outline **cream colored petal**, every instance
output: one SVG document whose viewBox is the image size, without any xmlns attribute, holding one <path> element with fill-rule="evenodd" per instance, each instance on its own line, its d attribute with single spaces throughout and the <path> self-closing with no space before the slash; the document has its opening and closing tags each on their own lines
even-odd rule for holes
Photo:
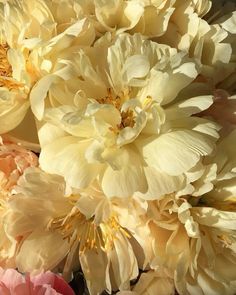
<svg viewBox="0 0 236 295">
<path fill-rule="evenodd" d="M 149 139 L 145 140 L 139 140 L 136 146 L 144 156 L 145 161 L 147 162 L 149 166 L 154 167 L 163 171 L 171 175 L 179 175 L 182 173 L 186 172 L 190 169 L 199 161 L 200 157 L 205 155 L 210 154 L 213 149 L 214 145 L 208 138 L 199 133 L 193 131 L 187 130 L 180 130 L 164 134 L 156 138 Z"/>
<path fill-rule="evenodd" d="M 122 13 L 122 4 L 123 4 L 121 0 L 116 1 L 114 0 L 109 1 L 109 2 L 101 0 L 95 0 L 94 3 L 95 9 L 95 13 L 98 20 L 107 30 L 111 30 L 115 28 L 118 22 L 119 23 Z"/>
<path fill-rule="evenodd" d="M 236 34 L 236 11 L 233 11 L 229 18 L 225 21 L 222 23 L 221 24 L 221 25 L 224 29 L 232 34 Z"/>
<path fill-rule="evenodd" d="M 160 270 L 155 272 L 153 271 L 149 271 L 149 272 L 141 274 L 141 276 L 138 282 L 133 289 L 133 291 L 140 295 L 156 295 L 157 289 L 158 291 L 158 295 L 174 295 L 175 293 L 175 289 L 173 280 L 171 280 L 168 276 L 163 273 L 163 275 Z"/>
<path fill-rule="evenodd" d="M 123 67 L 123 70 L 126 75 L 127 79 L 127 82 L 131 81 L 134 78 L 141 78 L 147 75 L 149 71 L 150 67 L 149 61 L 147 56 L 139 55 L 132 55 L 126 59 L 126 61 Z"/>
<path fill-rule="evenodd" d="M 86 161 L 85 157 L 85 153 L 91 141 L 78 141 L 77 138 L 70 136 L 66 136 L 55 140 L 51 143 L 43 147 L 40 156 L 39 161 L 42 168 L 46 171 L 50 173 L 55 173 L 63 176 L 68 184 L 76 188 L 82 188 L 88 186 L 91 181 L 96 178 L 101 168 L 101 164 L 90 164 Z M 47 160 L 50 159 L 50 161 Z"/>
<path fill-rule="evenodd" d="M 142 4 L 137 1 L 138 2 L 132 1 L 128 1 L 130 2 L 124 2 L 124 5 L 123 10 L 121 15 L 121 19 L 119 25 L 119 27 L 123 27 L 122 29 L 117 32 L 119 32 L 124 30 L 125 29 L 132 29 L 138 22 L 144 11 Z"/>
<path fill-rule="evenodd" d="M 21 246 L 16 258 L 16 263 L 19 271 L 23 272 L 27 272 L 51 270 L 57 266 L 66 256 L 69 250 L 69 245 L 66 240 L 63 240 L 62 236 L 57 233 L 43 231 L 41 230 L 36 230 L 25 239 Z M 56 252 L 55 249 L 55 244 L 56 246 Z"/>
<path fill-rule="evenodd" d="M 114 241 L 114 248 L 109 254 L 109 259 L 111 260 L 111 264 L 114 275 L 114 279 L 116 283 L 116 285 L 120 290 L 124 290 L 128 288 L 129 286 L 129 282 L 133 279 L 135 279 L 138 275 L 138 267 L 136 258 L 133 251 L 132 247 L 126 238 L 120 234 L 117 237 Z"/>
<path fill-rule="evenodd" d="M 147 6 L 143 15 L 144 21 L 144 34 L 150 36 L 160 36 L 164 34 L 166 30 L 169 23 L 170 18 L 174 11 L 174 8 L 170 7 L 166 9 L 165 8 L 161 10 L 157 9 L 157 7 L 153 6 Z M 171 1 L 164 1 L 162 2 L 167 2 L 166 4 L 167 8 L 169 6 L 174 2 L 170 0 Z"/>
<path fill-rule="evenodd" d="M 105 171 L 102 180 L 102 187 L 105 194 L 110 197 L 116 196 L 119 197 L 128 197 L 133 195 L 133 193 L 139 191 L 144 193 L 147 189 L 147 184 L 142 165 L 140 158 L 139 160 L 139 155 L 131 150 L 124 150 L 120 156 L 120 160 L 123 166 L 121 169 L 115 170 L 111 167 L 108 166 Z M 124 158 L 124 153 L 127 155 Z M 119 158 L 116 158 L 117 162 Z M 125 158 L 127 161 L 125 162 Z"/>
<path fill-rule="evenodd" d="M 57 138 L 63 137 L 67 135 L 65 131 L 62 130 L 62 128 L 50 123 L 41 122 L 37 121 L 38 135 L 41 147 L 42 146 L 44 146 L 52 142 Z"/>
<path fill-rule="evenodd" d="M 35 119 L 31 110 L 28 110 L 22 122 L 15 128 L 8 133 L 11 136 L 22 146 L 31 150 L 38 152 L 40 151 L 40 148 L 38 136 Z"/>
<path fill-rule="evenodd" d="M 198 69 L 196 64 L 192 62 L 188 62 L 190 63 L 184 63 L 175 69 L 171 75 L 170 76 L 168 85 L 166 85 L 165 91 L 163 94 L 163 99 L 162 104 L 166 104 L 173 100 L 177 95 L 178 93 L 195 79 L 198 74 L 199 69 Z"/>
<path fill-rule="evenodd" d="M 185 180 L 184 176 L 171 176 L 167 174 L 162 171 L 155 169 L 152 167 L 146 167 L 144 169 L 147 180 L 148 186 L 148 190 L 145 194 L 140 193 L 134 194 L 146 200 L 155 200 L 160 198 L 167 194 L 172 193 L 176 191 L 179 191 L 183 186 L 185 182 Z"/>
<path fill-rule="evenodd" d="M 213 97 L 211 96 L 197 96 L 199 97 L 194 97 L 177 103 L 167 108 L 165 112 L 167 117 L 167 120 L 172 120 L 176 119 L 181 118 L 184 116 L 188 117 L 194 114 L 199 113 L 204 110 L 210 107 L 213 102 Z"/>
<path fill-rule="evenodd" d="M 38 120 L 42 120 L 44 113 L 45 103 L 45 99 L 47 95 L 48 91 L 50 87 L 58 78 L 54 75 L 46 75 L 48 76 L 44 76 L 41 80 L 39 80 L 32 90 L 30 95 L 30 99 L 31 107 L 32 111 Z"/>
<path fill-rule="evenodd" d="M 0 99 L 0 134 L 6 133 L 15 128 L 20 124 L 26 114 L 29 107 L 29 102 L 23 98 L 18 100 L 17 95 L 15 99 L 13 93 L 13 98 L 11 98 L 11 94 L 6 92 L 5 90 L 1 90 L 0 93 L 1 98 Z"/>
<path fill-rule="evenodd" d="M 108 264 L 107 258 L 104 252 L 100 249 L 96 250 L 98 251 L 90 250 L 86 250 L 85 252 L 81 252 L 80 255 L 80 259 L 81 267 L 83 271 L 89 291 L 91 295 L 95 295 L 99 294 L 104 290 L 106 289 L 107 285 L 106 286 L 107 266 L 107 262 Z"/>
<path fill-rule="evenodd" d="M 234 230 L 236 225 L 236 214 L 235 212 L 231 212 L 223 211 L 208 207 L 203 207 L 201 208 L 195 208 L 191 209 L 192 213 L 193 215 L 194 213 L 194 218 L 199 224 L 219 228 L 229 229 Z"/>
</svg>

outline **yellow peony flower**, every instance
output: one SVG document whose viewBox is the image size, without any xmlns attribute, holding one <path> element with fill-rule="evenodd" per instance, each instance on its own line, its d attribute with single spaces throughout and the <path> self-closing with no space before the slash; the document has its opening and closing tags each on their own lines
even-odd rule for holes
<svg viewBox="0 0 236 295">
<path fill-rule="evenodd" d="M 47 123 L 38 131 L 42 149 L 40 156 L 40 164 L 45 171 L 58 174 L 64 176 L 68 184 L 76 188 L 83 188 L 99 176 L 104 192 L 109 196 L 132 196 L 134 192 L 147 192 L 148 187 L 153 187 L 156 191 L 151 194 L 155 197 L 181 189 L 185 178 L 184 173 L 195 166 L 202 156 L 210 154 L 214 146 L 218 127 L 215 123 L 193 116 L 191 116 L 209 107 L 212 103 L 212 98 L 208 96 L 194 97 L 175 104 L 174 100 L 179 92 L 195 78 L 198 72 L 194 61 L 187 58 L 184 53 L 179 53 L 174 49 L 145 40 L 140 36 L 119 35 L 114 44 L 107 49 L 103 47 L 87 48 L 77 54 L 73 62 L 78 78 L 63 83 L 67 88 L 72 89 L 75 93 L 73 105 L 65 105 L 54 108 L 46 108 L 44 119 Z M 41 92 L 42 88 L 38 87 L 37 91 Z M 96 59 L 98 53 L 100 58 Z"/>
<path fill-rule="evenodd" d="M 97 38 L 106 32 L 113 32 L 115 35 L 125 31 L 132 33 L 139 32 L 149 37 L 162 35 L 165 31 L 170 17 L 174 10 L 173 5 L 176 0 L 162 0 L 164 1 L 154 0 L 150 1 L 144 0 L 108 0 L 104 1 L 96 0 L 84 0 L 68 1 L 55 0 L 51 1 L 45 1 L 50 8 L 55 20 L 57 23 L 57 31 L 60 33 L 76 21 L 86 17 L 92 22 L 96 32 Z"/>
<path fill-rule="evenodd" d="M 149 243 L 153 246 L 150 252 L 150 246 L 144 243 L 142 245 L 144 253 L 148 253 L 147 258 L 150 267 L 155 270 L 163 267 L 167 269 L 170 276 L 174 281 L 176 289 L 180 295 L 185 294 L 189 295 L 196 294 L 208 295 L 209 294 L 235 294 L 236 290 L 236 278 L 235 274 L 236 264 L 236 233 L 235 228 L 236 224 L 235 173 L 236 162 L 235 153 L 235 129 L 229 136 L 225 137 L 217 147 L 217 151 L 214 157 L 210 157 L 206 160 L 217 165 L 217 172 L 213 178 L 208 179 L 213 185 L 209 191 L 201 190 L 197 189 L 197 195 L 191 194 L 184 194 L 184 191 L 173 194 L 163 196 L 163 198 L 156 201 L 148 201 L 146 211 L 143 215 L 139 213 L 138 222 L 143 218 L 150 231 Z M 127 222 L 127 229 L 134 232 L 133 235 L 138 240 L 142 238 L 142 232 L 138 232 L 132 224 Z"/>
<path fill-rule="evenodd" d="M 151 235 L 154 239 L 153 246 L 154 258 L 150 263 L 152 268 L 157 269 L 161 266 L 170 270 L 172 274 L 178 294 L 234 294 L 236 289 L 235 282 L 235 269 L 236 265 L 235 248 L 235 223 L 236 213 L 219 210 L 209 207 L 204 207 L 200 204 L 196 207 L 191 206 L 186 199 L 182 198 L 176 199 L 171 196 L 166 196 L 162 200 L 149 202 L 148 217 L 150 221 L 149 226 L 151 230 Z"/>
<path fill-rule="evenodd" d="M 213 91 L 215 87 L 229 90 L 235 90 L 235 71 L 236 67 L 235 60 L 235 55 L 236 51 L 235 44 L 235 24 L 236 10 L 235 5 L 228 3 L 224 7 L 222 3 L 218 6 L 219 1 L 214 1 L 212 6 L 210 1 L 189 1 L 176 1 L 174 6 L 175 10 L 170 19 L 166 32 L 161 36 L 154 39 L 157 42 L 167 44 L 178 49 L 187 51 L 190 57 L 194 57 L 200 60 L 203 66 L 199 74 L 204 83 L 208 85 Z M 208 14 L 202 18 L 208 11 Z"/>
<path fill-rule="evenodd" d="M 106 198 L 96 183 L 85 191 L 72 191 L 66 187 L 62 177 L 48 174 L 37 168 L 28 168 L 20 179 L 16 188 L 16 194 L 9 204 L 9 209 L 3 221 L 7 229 L 7 233 L 12 240 L 20 239 L 20 246 L 17 251 L 16 260 L 17 267 L 21 272 L 59 269 L 63 266 L 62 272 L 65 278 L 70 279 L 72 271 L 78 269 L 80 264 L 86 280 L 91 295 L 99 294 L 104 290 L 125 290 L 129 289 L 130 280 L 135 279 L 138 275 L 138 263 L 131 242 L 132 235 L 119 224 L 116 212 L 113 208 L 113 201 Z"/>
<path fill-rule="evenodd" d="M 0 5 L 1 40 L 0 49 L 0 59 L 1 63 L 0 72 L 0 91 L 1 95 L 0 104 L 0 134 L 10 131 L 22 123 L 19 129 L 13 131 L 14 135 L 24 140 L 37 142 L 37 138 L 31 139 L 35 136 L 22 136 L 22 129 L 28 128 L 27 124 L 34 125 L 34 119 L 31 114 L 27 115 L 30 119 L 22 122 L 28 110 L 30 105 L 29 97 L 32 89 L 38 81 L 45 76 L 48 78 L 53 70 L 59 77 L 64 78 L 69 75 L 69 66 L 63 63 L 64 57 L 74 51 L 71 47 L 77 44 L 84 45 L 90 45 L 94 38 L 93 28 L 89 25 L 89 21 L 84 19 L 76 22 L 61 33 L 57 35 L 56 26 L 52 14 L 44 1 L 30 1 L 9 1 Z M 35 94 L 44 97 L 44 92 L 40 93 Z M 66 70 L 62 71 L 63 66 L 67 66 Z M 41 79 L 40 86 L 45 82 Z"/>
<path fill-rule="evenodd" d="M 0 47 L 0 130 L 0 134 L 7 132 L 21 123 L 29 107 L 28 96 L 31 88 L 35 81 L 35 72 L 29 60 L 29 56 L 32 46 L 39 42 L 40 38 L 44 38 L 52 35 L 53 27 L 53 21 L 50 12 L 45 5 L 43 1 L 7 1 L 4 3 L 0 3 L 0 22 L 1 26 Z"/>
</svg>

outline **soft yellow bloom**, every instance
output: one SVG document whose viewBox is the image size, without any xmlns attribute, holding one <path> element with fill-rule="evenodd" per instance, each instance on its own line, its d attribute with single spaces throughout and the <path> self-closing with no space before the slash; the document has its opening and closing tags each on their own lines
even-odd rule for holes
<svg viewBox="0 0 236 295">
<path fill-rule="evenodd" d="M 46 108 L 44 119 L 47 123 L 39 130 L 39 136 L 42 148 L 40 159 L 40 164 L 45 171 L 58 174 L 64 176 L 69 185 L 78 188 L 86 187 L 94 179 L 99 175 L 104 192 L 109 196 L 131 196 L 135 192 L 146 193 L 149 186 L 155 190 L 149 197 L 160 195 L 179 190 L 184 181 L 184 174 L 201 160 L 202 156 L 210 154 L 213 149 L 218 127 L 214 122 L 191 116 L 209 107 L 213 103 L 210 96 L 193 97 L 174 104 L 174 100 L 179 92 L 195 78 L 198 72 L 195 62 L 176 50 L 164 45 L 160 45 L 144 39 L 140 35 L 130 36 L 125 34 L 119 36 L 114 44 L 107 49 L 102 46 L 79 51 L 73 62 L 79 78 L 63 83 L 75 92 L 74 105 L 66 105 L 55 108 Z M 44 108 L 41 102 L 36 112 Z M 43 89 L 38 87 L 38 93 Z M 96 59 L 98 53 L 100 58 Z"/>
<path fill-rule="evenodd" d="M 47 174 L 37 168 L 28 168 L 20 179 L 16 188 L 17 193 L 9 204 L 9 209 L 4 220 L 9 237 L 13 240 L 20 239 L 20 247 L 17 252 L 16 261 L 17 267 L 21 272 L 54 269 L 63 266 L 62 272 L 67 279 L 71 278 L 71 271 L 78 269 L 80 263 L 91 295 L 99 294 L 104 290 L 125 290 L 129 289 L 130 280 L 135 279 L 138 275 L 138 265 L 131 242 L 132 235 L 120 225 L 116 213 L 112 208 L 112 203 L 104 195 L 96 183 L 86 190 L 70 192 L 70 188 L 66 188 L 63 177 Z"/>
<path fill-rule="evenodd" d="M 84 0 L 68 1 L 54 0 L 52 1 L 46 1 L 57 23 L 57 31 L 61 32 L 78 19 L 88 18 L 93 24 L 97 36 L 100 36 L 106 32 L 112 32 L 116 34 L 126 31 L 130 33 L 139 32 L 149 37 L 162 35 L 165 31 L 167 27 L 169 19 L 174 10 L 173 5 L 176 0 L 165 0 L 161 1 L 157 0 L 153 0 L 149 1 L 145 0 L 107 0 L 103 1 L 99 0 Z"/>
<path fill-rule="evenodd" d="M 214 156 L 206 158 L 204 162 L 209 164 L 202 168 L 198 166 L 188 178 L 193 180 L 185 189 L 174 194 L 166 195 L 157 201 L 149 201 L 145 203 L 147 207 L 142 215 L 141 205 L 136 202 L 138 218 L 134 215 L 138 223 L 141 219 L 150 231 L 149 243 L 152 247 L 142 242 L 142 247 L 151 268 L 157 270 L 161 267 L 166 268 L 173 279 L 178 293 L 186 295 L 199 294 L 205 295 L 212 294 L 236 294 L 236 278 L 235 274 L 236 266 L 236 192 L 235 188 L 236 172 L 235 144 L 236 136 L 235 130 L 217 144 L 217 149 Z M 143 233 L 136 229 L 130 222 L 126 222 L 128 228 L 133 234 L 137 240 L 141 239 Z"/>
<path fill-rule="evenodd" d="M 72 104 L 74 99 L 74 91 L 72 94 L 70 88 L 63 82 L 66 81 L 74 87 L 73 81 L 76 81 L 76 76 L 77 74 L 73 66 L 72 60 L 75 52 L 79 51 L 81 46 L 89 46 L 93 43 L 95 35 L 94 34 L 94 30 L 90 22 L 86 19 L 82 19 L 73 24 L 64 31 L 51 39 L 40 43 L 31 53 L 30 60 L 32 64 L 37 71 L 38 80 L 35 84 L 30 94 L 30 101 L 32 110 L 34 114 L 38 119 L 42 119 L 45 105 L 50 106 Z M 44 100 L 48 93 L 46 101 Z"/>
<path fill-rule="evenodd" d="M 56 35 L 55 23 L 50 11 L 44 1 L 30 1 L 11 1 L 1 4 L 0 11 L 1 32 L 0 55 L 1 66 L 0 71 L 0 134 L 7 132 L 15 128 L 22 122 L 23 127 L 20 128 L 26 128 L 28 120 L 21 122 L 23 120 L 30 105 L 29 97 L 32 89 L 41 78 L 40 85 L 47 88 L 44 78 L 45 76 L 50 80 L 50 84 L 53 84 L 53 78 L 49 76 L 53 70 L 58 75 L 58 79 L 67 78 L 74 74 L 69 71 L 69 65 L 64 63 L 64 58 L 73 53 L 73 46 L 78 45 L 90 45 L 94 38 L 94 32 L 88 20 L 83 19 L 75 22 L 60 34 Z M 44 97 L 44 92 L 38 93 L 35 90 L 34 94 L 40 97 Z M 17 136 L 20 131 L 14 129 L 14 135 Z M 31 102 L 33 111 L 35 108 L 35 104 Z M 21 139 L 27 140 L 27 138 L 23 138 L 20 134 Z M 33 121 L 30 120 L 31 126 Z"/>
<path fill-rule="evenodd" d="M 203 65 L 200 74 L 201 79 L 214 91 L 214 87 L 221 88 L 228 90 L 235 90 L 235 71 L 236 67 L 235 60 L 235 55 L 236 51 L 235 44 L 235 23 L 236 11 L 235 4 L 226 4 L 224 8 L 222 2 L 216 10 L 215 6 L 221 1 L 213 1 L 212 9 L 211 6 L 211 1 L 189 1 L 176 1 L 174 13 L 171 15 L 168 27 L 164 35 L 155 38 L 155 41 L 170 45 L 171 46 L 189 52 L 189 56 L 198 58 Z M 204 19 L 201 17 L 208 12 Z"/>
<path fill-rule="evenodd" d="M 0 130 L 0 134 L 7 132 L 21 123 L 28 109 L 29 105 L 28 96 L 31 88 L 35 81 L 34 69 L 28 59 L 32 45 L 37 43 L 39 39 L 52 34 L 53 27 L 53 23 L 50 12 L 45 5 L 43 1 L 6 1 L 4 4 L 0 2 L 0 22 L 1 26 L 0 45 Z"/>
<path fill-rule="evenodd" d="M 206 295 L 211 294 L 234 294 L 236 290 L 236 280 L 235 273 L 236 265 L 235 244 L 236 234 L 235 229 L 236 213 L 219 210 L 209 207 L 203 207 L 200 202 L 197 208 L 190 205 L 186 198 L 175 199 L 174 196 L 166 196 L 161 200 L 149 203 L 148 215 L 150 220 L 149 225 L 151 230 L 151 234 L 154 239 L 153 245 L 154 257 L 151 263 L 151 267 L 155 269 L 162 266 L 172 271 L 172 277 L 174 280 L 176 288 L 179 294 L 202 294 Z"/>
</svg>

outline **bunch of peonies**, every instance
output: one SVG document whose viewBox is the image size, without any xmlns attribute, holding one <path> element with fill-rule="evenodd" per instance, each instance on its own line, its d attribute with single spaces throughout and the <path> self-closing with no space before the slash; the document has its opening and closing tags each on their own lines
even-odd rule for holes
<svg viewBox="0 0 236 295">
<path fill-rule="evenodd" d="M 78 272 L 82 271 L 89 295 L 111 294 L 124 295 L 171 295 L 177 293 L 181 295 L 236 295 L 236 1 L 212 0 L 0 0 L 0 7 L 0 209 L 0 288 L 1 294 L 57 294 L 68 295 L 74 293 L 59 275 L 75 287 Z"/>
</svg>

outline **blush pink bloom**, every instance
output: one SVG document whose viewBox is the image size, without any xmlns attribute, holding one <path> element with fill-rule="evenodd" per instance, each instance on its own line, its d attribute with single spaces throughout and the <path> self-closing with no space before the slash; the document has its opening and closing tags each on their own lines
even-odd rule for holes
<svg viewBox="0 0 236 295">
<path fill-rule="evenodd" d="M 14 185 L 16 185 L 18 179 L 23 173 L 25 169 L 29 167 L 38 166 L 38 157 L 32 152 L 9 140 L 7 136 L 1 136 L 0 139 L 0 187 L 1 191 L 7 193 L 11 191 Z"/>
<path fill-rule="evenodd" d="M 29 274 L 23 275 L 19 273 L 13 269 L 9 269 L 5 270 L 0 267 L 0 294 L 3 295 L 75 295 L 74 291 L 71 288 L 64 280 L 61 276 L 55 274 L 49 271 L 40 274 L 35 276 Z"/>
</svg>

